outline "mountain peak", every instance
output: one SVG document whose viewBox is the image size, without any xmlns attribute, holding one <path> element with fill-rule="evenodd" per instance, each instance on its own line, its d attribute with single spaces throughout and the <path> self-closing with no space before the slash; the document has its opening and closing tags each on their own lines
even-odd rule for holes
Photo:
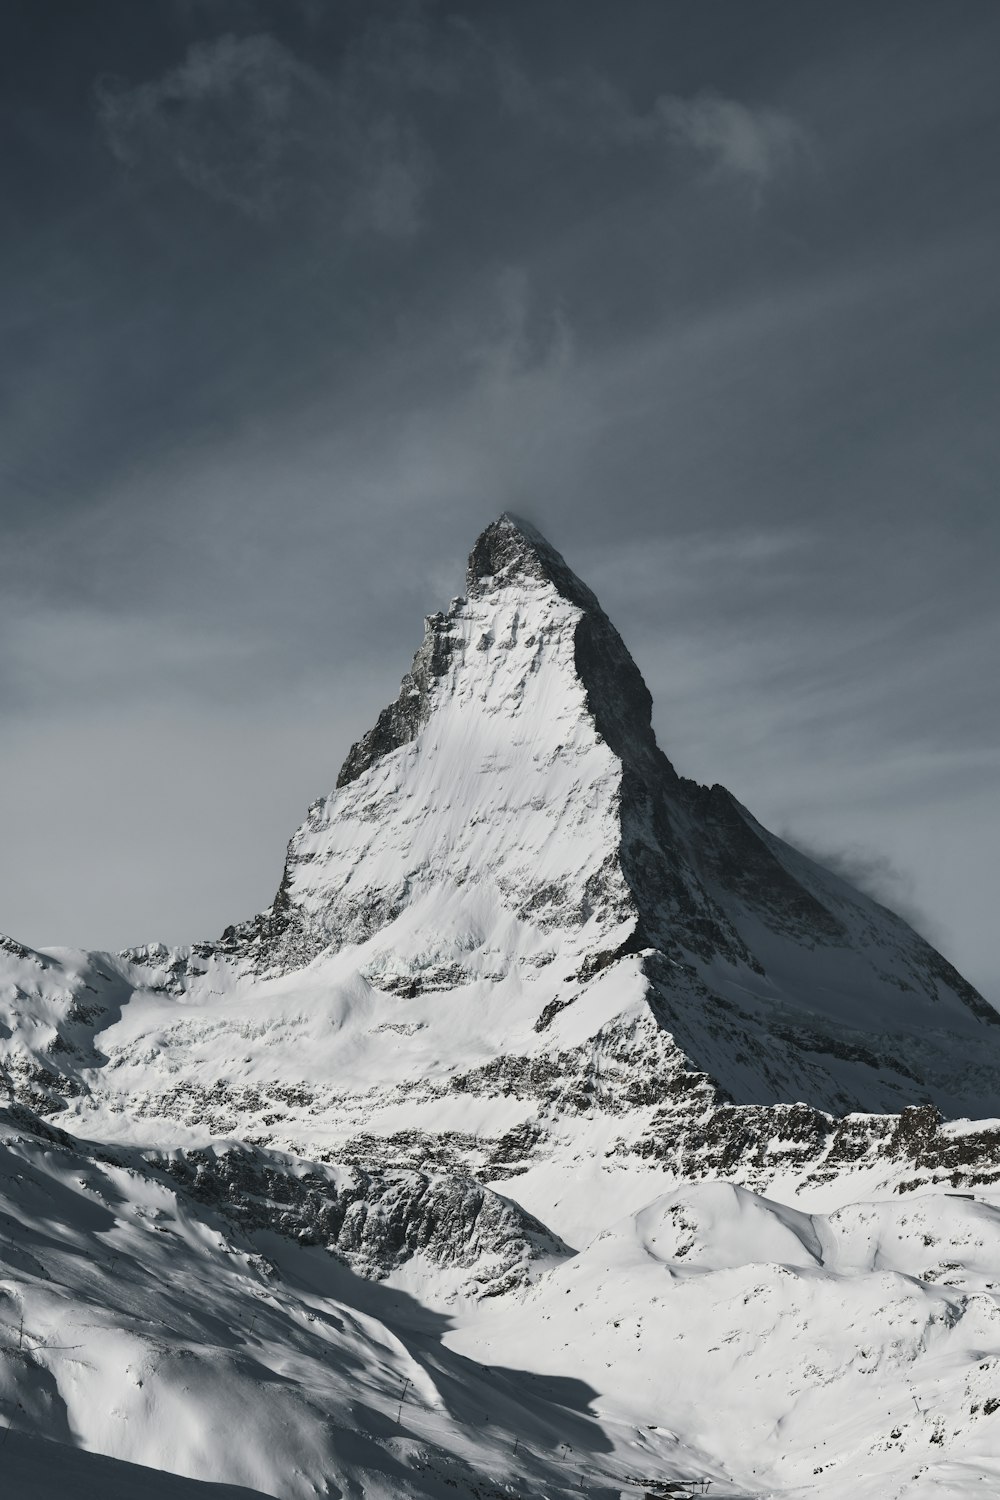
<svg viewBox="0 0 1000 1500">
<path fill-rule="evenodd" d="M 469 558 L 467 580 L 470 589 L 489 580 L 508 580 L 521 576 L 539 576 L 547 561 L 553 560 L 565 567 L 564 561 L 538 529 L 529 522 L 513 513 L 505 511 L 485 528 L 476 540 Z"/>
<path fill-rule="evenodd" d="M 352 746 L 337 778 L 338 789 L 350 784 L 386 755 L 413 741 L 426 724 L 446 678 L 465 661 L 464 676 L 492 683 L 496 694 L 506 674 L 496 675 L 496 663 L 509 658 L 509 647 L 519 640 L 533 646 L 534 664 L 523 663 L 530 676 L 550 650 L 542 642 L 551 635 L 552 620 L 547 618 L 546 590 L 569 634 L 571 645 L 562 669 L 582 689 L 582 703 L 602 736 L 621 759 L 653 756 L 673 775 L 668 762 L 657 749 L 651 725 L 652 700 L 640 672 L 594 594 L 571 569 L 562 556 L 531 523 L 506 511 L 480 534 L 470 554 L 467 571 L 467 599 L 455 598 L 449 611 L 426 616 L 424 638 L 401 684 L 399 696 L 383 710 L 372 729 Z"/>
<path fill-rule="evenodd" d="M 533 580 L 549 583 L 574 604 L 587 611 L 601 610 L 596 597 L 569 567 L 562 556 L 533 524 L 510 512 L 505 512 L 485 529 L 476 540 L 468 561 L 467 584 L 469 595 L 475 595 Z"/>
<path fill-rule="evenodd" d="M 586 707 L 601 734 L 621 760 L 654 759 L 657 769 L 673 777 L 673 769 L 656 745 L 651 723 L 652 700 L 639 670 L 616 629 L 590 588 L 576 575 L 559 552 L 532 523 L 507 511 L 480 534 L 470 555 L 467 572 L 467 588 L 470 600 L 486 599 L 532 583 L 547 585 L 580 613 L 574 627 L 573 669 L 585 693 Z"/>
</svg>

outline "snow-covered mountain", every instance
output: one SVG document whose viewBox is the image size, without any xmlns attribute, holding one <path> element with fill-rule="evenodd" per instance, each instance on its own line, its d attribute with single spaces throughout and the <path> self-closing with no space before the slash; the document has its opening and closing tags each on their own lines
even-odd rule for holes
<svg viewBox="0 0 1000 1500">
<path fill-rule="evenodd" d="M 289 1416 L 283 1445 L 267 1422 L 240 1461 L 187 1434 L 178 1386 L 120 1403 L 124 1428 L 69 1389 L 71 1360 L 31 1356 L 47 1396 L 25 1428 L 126 1459 L 280 1495 L 363 1494 L 503 1493 L 504 1464 L 525 1493 L 558 1494 L 586 1473 L 732 1476 L 750 1492 L 837 1493 L 848 1464 L 877 1476 L 942 1473 L 958 1451 L 987 1454 L 1000 1311 L 989 1269 L 997 1212 L 943 1191 L 990 1191 L 1000 1164 L 1000 1016 L 907 924 L 763 829 L 727 791 L 680 778 L 654 740 L 649 694 L 620 637 L 592 594 L 533 527 L 505 515 L 476 541 L 463 595 L 432 617 L 403 686 L 292 839 L 273 906 L 208 943 L 107 954 L 32 949 L 0 939 L 0 1076 L 10 1096 L 9 1145 L 56 1207 L 14 1203 L 11 1277 L 83 1318 L 102 1291 L 78 1271 L 103 1233 L 126 1258 L 131 1301 L 103 1309 L 101 1382 L 114 1384 L 124 1326 L 159 1373 L 171 1365 L 129 1321 L 157 1306 L 171 1255 L 150 1255 L 149 1215 L 173 1237 L 196 1291 L 183 1335 L 167 1309 L 156 1349 L 187 1348 L 199 1372 L 186 1389 L 208 1401 L 217 1371 L 220 1411 L 257 1411 L 274 1379 L 334 1411 L 335 1438 Z M 436 1383 L 481 1381 L 470 1407 L 455 1403 L 397 1453 L 393 1380 L 412 1378 L 377 1352 L 418 1331 Z M 254 1287 L 221 1240 L 268 1260 L 262 1283 L 282 1287 L 263 1357 L 232 1336 Z M 355 1377 L 378 1409 L 356 1451 L 342 1437 Z M 505 1411 L 503 1434 L 469 1431 L 483 1402 Z M 335 1299 L 339 1331 L 292 1332 Z M 845 1414 L 822 1441 L 814 1430 L 822 1401 Z M 175 1412 L 171 1438 L 151 1434 L 157 1402 Z M 855 1411 L 861 1387 L 880 1394 L 865 1421 Z M 831 1348 L 805 1354 L 818 1321 Z M 523 1360 L 544 1382 L 528 1400 Z M 715 1428 L 698 1404 L 723 1407 Z M 94 1194 L 111 1218 L 95 1227 Z"/>
<path fill-rule="evenodd" d="M 802 1100 L 829 1109 L 887 1109 L 930 1099 L 951 1114 L 1000 1106 L 1000 1016 L 908 925 L 765 831 L 723 787 L 706 788 L 680 778 L 654 741 L 649 693 L 616 630 L 589 591 L 534 528 L 507 515 L 481 535 L 470 558 L 466 596 L 426 621 L 426 635 L 398 697 L 346 759 L 333 794 L 315 804 L 292 841 L 276 902 L 260 919 L 227 934 L 227 948 L 250 956 L 259 972 L 298 968 L 321 953 L 380 942 L 385 954 L 363 970 L 376 989 L 453 991 L 516 973 L 531 995 L 573 1004 L 597 973 L 640 953 L 651 1012 L 693 1064 L 739 1104 Z"/>
</svg>

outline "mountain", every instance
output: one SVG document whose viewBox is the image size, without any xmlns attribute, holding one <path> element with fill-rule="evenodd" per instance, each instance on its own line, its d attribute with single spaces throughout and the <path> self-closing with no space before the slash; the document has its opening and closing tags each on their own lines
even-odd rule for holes
<svg viewBox="0 0 1000 1500">
<path fill-rule="evenodd" d="M 277 895 L 269 910 L 192 949 L 140 948 L 121 955 L 35 953 L 7 940 L 8 1002 L 0 1060 L 21 1100 L 96 1138 L 182 1147 L 221 1137 L 372 1170 L 402 1165 L 517 1183 L 520 1202 L 574 1245 L 601 1226 L 569 1212 L 556 1185 L 581 1162 L 617 1162 L 636 1174 L 727 1175 L 764 1189 L 776 1173 L 819 1181 L 873 1168 L 918 1180 L 993 1170 L 991 1131 L 973 1138 L 945 1121 L 1000 1114 L 1000 1016 L 906 923 L 764 830 L 728 792 L 680 778 L 655 742 L 649 694 L 622 640 L 590 591 L 532 526 L 506 515 L 483 531 L 470 557 L 465 594 L 425 621 L 425 636 L 397 698 L 347 756 L 332 793 L 316 802 L 290 843 Z"/>
<path fill-rule="evenodd" d="M 0 1080 L 10 1099 L 0 1132 L 11 1162 L 0 1249 L 11 1275 L 8 1351 L 15 1305 L 41 1319 L 31 1354 L 0 1386 L 0 1411 L 19 1398 L 35 1436 L 80 1443 L 115 1458 L 297 1500 L 309 1494 L 502 1494 L 505 1469 L 527 1493 L 567 1494 L 593 1475 L 727 1478 L 754 1493 L 837 1493 L 844 1473 L 872 1472 L 872 1496 L 913 1465 L 940 1478 L 959 1451 L 976 1452 L 970 1483 L 987 1474 L 1000 1347 L 1000 1301 L 991 1274 L 1000 1170 L 1000 1016 L 904 921 L 766 831 L 729 792 L 680 777 L 654 740 L 649 693 L 622 640 L 591 592 L 531 525 L 505 514 L 475 542 L 463 595 L 432 617 L 402 687 L 291 839 L 274 903 L 213 941 L 108 954 L 0 943 Z M 119 1416 L 80 1379 L 60 1327 L 75 1320 L 102 1344 L 90 1359 Z M 236 1453 L 191 1423 L 200 1402 L 224 1425 L 249 1412 L 260 1437 Z M 421 1391 L 421 1415 L 395 1413 L 399 1382 Z M 815 1454 L 821 1406 L 837 1455 Z M 666 1347 L 684 1352 L 685 1383 L 660 1358 Z M 193 1291 L 179 1303 L 168 1292 L 174 1267 Z M 239 1334 L 266 1305 L 266 1337 Z M 880 1396 L 859 1427 L 860 1391 Z M 830 1358 L 808 1355 L 815 1327 Z M 717 1397 L 723 1420 L 700 1413 Z"/>
<path fill-rule="evenodd" d="M 227 947 L 251 957 L 260 972 L 300 967 L 318 954 L 380 939 L 390 953 L 396 990 L 455 990 L 481 977 L 484 951 L 495 953 L 505 976 L 520 966 L 525 981 L 551 964 L 575 971 L 558 982 L 583 989 L 599 971 L 639 954 L 651 1013 L 693 1065 L 737 1103 L 766 1104 L 800 1099 L 829 1110 L 883 1110 L 929 1100 L 951 1115 L 1000 1107 L 1000 1017 L 953 968 L 904 922 L 770 834 L 721 786 L 706 788 L 679 777 L 654 740 L 649 692 L 620 637 L 592 594 L 533 527 L 508 515 L 484 531 L 470 557 L 466 596 L 427 620 L 425 637 L 397 699 L 349 754 L 331 796 L 316 803 L 292 840 L 276 902 L 259 920 L 227 934 Z M 564 988 L 553 999 L 572 1003 L 578 995 Z"/>
</svg>

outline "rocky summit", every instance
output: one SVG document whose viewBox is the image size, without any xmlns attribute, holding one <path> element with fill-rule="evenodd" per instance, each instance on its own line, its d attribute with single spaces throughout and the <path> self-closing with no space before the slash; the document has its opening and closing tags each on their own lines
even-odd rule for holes
<svg viewBox="0 0 1000 1500">
<path fill-rule="evenodd" d="M 764 829 L 727 790 L 681 778 L 656 742 L 644 680 L 598 600 L 532 525 L 504 514 L 474 544 L 463 594 L 432 616 L 402 686 L 292 837 L 273 905 L 212 941 L 113 954 L 34 949 L 0 939 L 0 1126 L 12 1187 L 0 1255 L 0 1315 L 18 1351 L 0 1370 L 0 1411 L 25 1411 L 25 1434 L 276 1496 L 383 1495 L 627 1493 L 627 1481 L 711 1479 L 760 1495 L 978 1495 L 999 1450 L 1000 1302 L 1000 1121 L 1000 1015 L 907 923 Z M 276 1378 L 285 1404 L 239 1452 L 202 1436 L 197 1411 L 264 1413 Z M 107 1400 L 94 1396 L 52 1331 L 99 1325 Z M 171 1300 L 168 1285 L 183 1264 L 188 1290 Z"/>
</svg>

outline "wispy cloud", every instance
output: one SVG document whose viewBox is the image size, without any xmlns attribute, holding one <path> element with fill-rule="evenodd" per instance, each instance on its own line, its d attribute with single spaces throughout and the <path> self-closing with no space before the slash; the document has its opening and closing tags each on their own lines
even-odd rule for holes
<svg viewBox="0 0 1000 1500">
<path fill-rule="evenodd" d="M 597 71 L 582 72 L 541 83 L 531 77 L 508 55 L 496 55 L 496 74 L 503 104 L 509 112 L 567 140 L 576 140 L 595 149 L 654 147 L 676 154 L 693 152 L 707 164 L 712 175 L 748 183 L 757 194 L 778 177 L 811 156 L 808 132 L 789 114 L 770 107 L 749 104 L 709 92 L 687 97 L 665 92 L 659 95 L 648 110 L 636 109 L 625 93 Z"/>
<path fill-rule="evenodd" d="M 111 150 L 123 165 L 139 170 L 166 169 L 209 196 L 257 219 L 268 219 L 308 199 L 332 211 L 343 225 L 395 237 L 410 236 L 419 225 L 421 200 L 429 169 L 427 155 L 412 128 L 358 88 L 356 79 L 329 79 L 267 33 L 242 37 L 230 35 L 192 45 L 182 63 L 155 79 L 136 85 L 105 77 L 97 87 L 99 117 Z"/>
<path fill-rule="evenodd" d="M 895 912 L 932 942 L 942 943 L 942 935 L 931 918 L 917 903 L 915 882 L 911 874 L 901 868 L 887 855 L 860 844 L 853 844 L 842 848 L 817 847 L 787 829 L 780 836 L 816 862 L 884 906 Z"/>
<path fill-rule="evenodd" d="M 788 115 L 769 108 L 752 108 L 736 100 L 706 94 L 690 99 L 664 95 L 657 100 L 655 114 L 672 142 L 689 147 L 703 157 L 717 173 L 745 180 L 758 191 L 805 156 L 808 150 L 808 142 L 804 130 Z"/>
</svg>

